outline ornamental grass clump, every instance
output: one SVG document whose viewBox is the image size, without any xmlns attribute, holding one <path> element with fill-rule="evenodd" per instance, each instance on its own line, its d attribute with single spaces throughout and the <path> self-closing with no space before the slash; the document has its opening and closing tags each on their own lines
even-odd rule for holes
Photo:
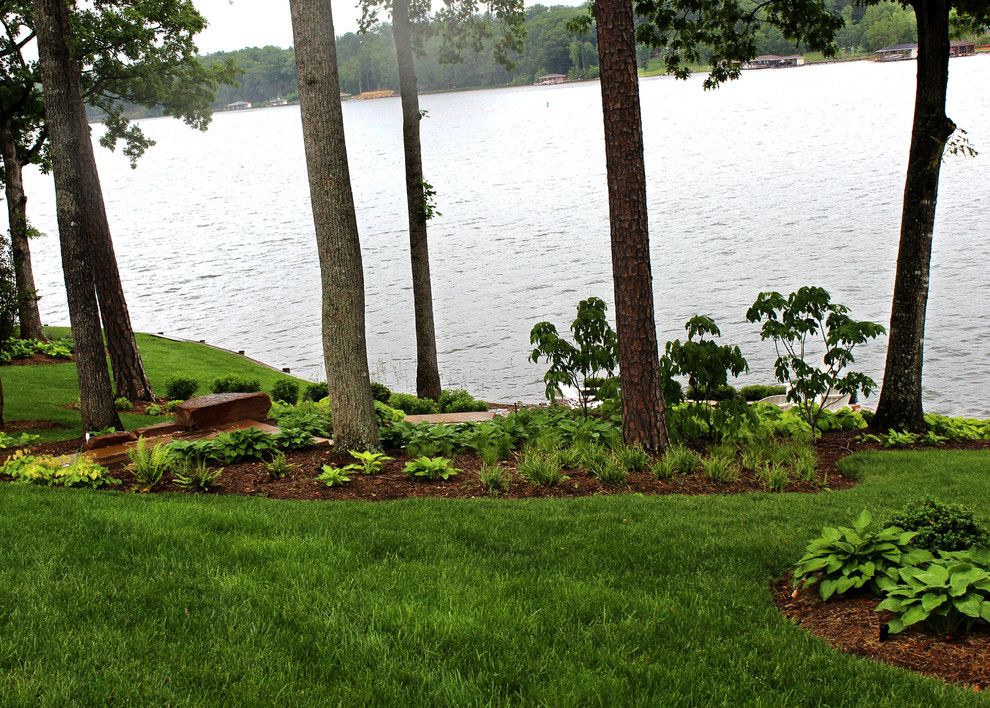
<svg viewBox="0 0 990 708">
<path fill-rule="evenodd" d="M 723 454 L 717 454 L 703 459 L 701 463 L 705 475 L 712 481 L 725 482 L 737 481 L 739 478 L 739 471 L 734 459 Z"/>
<path fill-rule="evenodd" d="M 485 463 L 478 472 L 479 480 L 488 491 L 490 495 L 494 497 L 503 492 L 507 492 L 509 488 L 509 480 L 510 476 L 507 470 L 498 463 L 489 464 Z"/>
<path fill-rule="evenodd" d="M 530 447 L 524 453 L 518 465 L 517 470 L 520 476 L 530 483 L 545 486 L 554 486 L 568 478 L 563 474 L 559 453 L 545 451 L 535 447 Z"/>
</svg>

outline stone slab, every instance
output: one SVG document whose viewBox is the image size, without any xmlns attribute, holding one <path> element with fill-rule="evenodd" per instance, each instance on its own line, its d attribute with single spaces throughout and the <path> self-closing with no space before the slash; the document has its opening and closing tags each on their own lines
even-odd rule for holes
<svg viewBox="0 0 990 708">
<path fill-rule="evenodd" d="M 177 424 L 186 428 L 200 429 L 215 428 L 226 424 L 248 419 L 258 421 L 266 419 L 271 407 L 271 401 L 267 393 L 259 392 L 257 393 L 236 393 L 214 394 L 188 400 L 176 407 L 174 420 Z"/>
<path fill-rule="evenodd" d="M 137 439 L 137 435 L 133 432 L 129 431 L 119 431 L 108 434 L 90 437 L 85 443 L 83 449 L 89 451 L 109 447 L 119 446 L 128 442 L 131 442 Z"/>
<path fill-rule="evenodd" d="M 429 424 L 444 424 L 475 423 L 491 421 L 495 416 L 494 411 L 486 411 L 482 412 L 469 412 L 440 414 L 408 415 L 403 419 L 406 422 L 416 424 L 424 423 Z"/>
</svg>

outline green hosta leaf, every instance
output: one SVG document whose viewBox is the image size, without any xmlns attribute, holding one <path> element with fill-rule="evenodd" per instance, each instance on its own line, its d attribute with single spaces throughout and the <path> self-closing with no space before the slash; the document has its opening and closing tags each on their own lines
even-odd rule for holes
<svg viewBox="0 0 990 708">
<path fill-rule="evenodd" d="M 982 608 L 985 603 L 979 595 L 973 594 L 968 594 L 963 597 L 953 601 L 955 609 L 968 617 L 979 618 L 981 615 Z"/>
<path fill-rule="evenodd" d="M 853 523 L 854 528 L 861 533 L 869 526 L 872 521 L 872 516 L 868 510 L 864 509 Z"/>
<path fill-rule="evenodd" d="M 900 599 L 892 597 L 888 597 L 877 606 L 876 611 L 889 611 L 899 613 L 904 609 L 905 605 L 904 601 Z"/>
<path fill-rule="evenodd" d="M 961 564 L 958 566 L 953 566 L 953 570 L 957 567 L 961 568 L 957 571 L 952 572 L 950 586 L 952 595 L 957 597 L 965 594 L 970 585 L 987 577 L 987 573 L 982 569 L 970 566 L 967 564 Z"/>
<path fill-rule="evenodd" d="M 943 594 L 927 593 L 922 597 L 921 606 L 926 612 L 930 612 L 944 603 L 949 599 Z"/>
<path fill-rule="evenodd" d="M 837 588 L 837 580 L 827 579 L 821 582 L 819 589 L 821 598 L 824 600 L 828 600 L 835 592 Z"/>
<path fill-rule="evenodd" d="M 894 618 L 888 623 L 887 627 L 890 634 L 897 634 L 903 631 L 907 626 L 902 622 L 900 618 Z"/>
<path fill-rule="evenodd" d="M 854 587 L 860 587 L 862 583 L 857 583 L 856 579 L 846 576 L 835 581 L 836 589 L 839 594 L 843 594 Z"/>
<path fill-rule="evenodd" d="M 930 613 L 923 608 L 920 604 L 915 604 L 910 607 L 901 615 L 900 620 L 905 627 L 918 623 L 927 619 Z"/>
</svg>

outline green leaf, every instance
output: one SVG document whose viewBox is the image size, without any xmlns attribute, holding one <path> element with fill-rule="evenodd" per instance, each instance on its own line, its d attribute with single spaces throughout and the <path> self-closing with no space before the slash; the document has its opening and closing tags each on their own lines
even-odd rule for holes
<svg viewBox="0 0 990 708">
<path fill-rule="evenodd" d="M 969 617 L 980 618 L 984 602 L 980 596 L 972 593 L 966 595 L 962 598 L 953 601 L 954 607 L 961 613 Z"/>
<path fill-rule="evenodd" d="M 927 612 L 930 612 L 944 603 L 949 599 L 944 594 L 927 593 L 922 597 L 921 604 L 922 608 Z"/>
<path fill-rule="evenodd" d="M 907 609 L 901 616 L 900 620 L 905 627 L 926 620 L 930 614 L 920 604 L 916 604 Z"/>
</svg>

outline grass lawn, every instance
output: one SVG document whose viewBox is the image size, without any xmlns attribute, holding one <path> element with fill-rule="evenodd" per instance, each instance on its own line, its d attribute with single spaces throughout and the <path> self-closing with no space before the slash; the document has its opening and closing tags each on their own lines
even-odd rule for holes
<svg viewBox="0 0 990 708">
<path fill-rule="evenodd" d="M 863 454 L 845 463 L 865 479 L 855 490 L 814 495 L 771 494 L 695 497 L 597 497 L 569 500 L 412 500 L 384 503 L 305 503 L 239 497 L 142 495 L 0 485 L 0 705 L 135 704 L 207 705 L 448 704 L 655 705 L 987 705 L 984 696 L 832 650 L 779 615 L 771 603 L 770 582 L 784 573 L 824 524 L 849 522 L 864 506 L 883 513 L 927 492 L 948 500 L 977 504 L 982 519 L 989 522 L 990 460 L 985 452 L 932 451 Z"/>
<path fill-rule="evenodd" d="M 79 437 L 82 433 L 80 413 L 60 406 L 77 400 L 79 395 L 75 363 L 38 366 L 7 366 L 0 369 L 5 395 L 5 416 L 8 421 L 25 420 L 52 420 L 68 427 L 56 430 L 37 431 L 46 441 Z M 209 385 L 214 378 L 227 374 L 259 379 L 267 392 L 279 378 L 294 378 L 253 362 L 245 357 L 195 343 L 178 342 L 147 334 L 137 334 L 137 341 L 153 388 L 160 394 L 164 394 L 166 379 L 178 374 L 197 379 L 200 384 L 199 395 L 209 393 Z M 139 427 L 168 419 L 122 413 L 121 418 L 126 428 Z M 50 327 L 45 330 L 50 338 L 69 337 L 69 328 Z"/>
</svg>

